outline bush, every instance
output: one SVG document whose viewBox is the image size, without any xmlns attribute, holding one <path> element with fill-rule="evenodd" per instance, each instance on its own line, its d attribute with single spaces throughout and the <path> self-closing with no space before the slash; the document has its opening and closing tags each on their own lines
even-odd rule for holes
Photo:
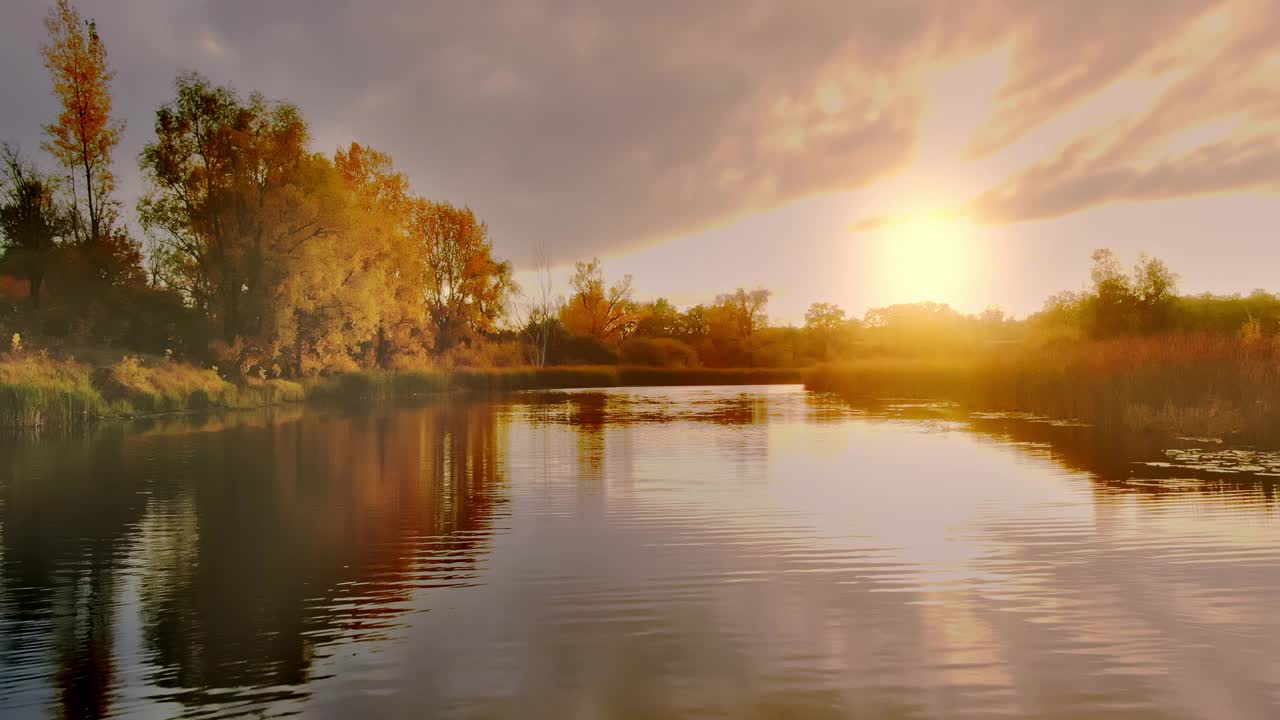
<svg viewBox="0 0 1280 720">
<path fill-rule="evenodd" d="M 684 342 L 671 338 L 634 337 L 623 342 L 620 353 L 621 360 L 624 364 L 636 366 L 666 368 L 694 368 L 700 366 L 696 351 Z"/>
<path fill-rule="evenodd" d="M 440 358 L 440 364 L 446 367 L 475 368 L 503 368 L 518 367 L 525 364 L 524 349 L 519 339 L 496 339 L 480 338 L 468 343 L 462 343 L 453 347 Z"/>
<path fill-rule="evenodd" d="M 616 365 L 619 360 L 618 354 L 597 338 L 586 336 L 565 335 L 554 339 L 549 348 L 547 361 L 549 365 L 577 366 L 582 365 Z"/>
</svg>

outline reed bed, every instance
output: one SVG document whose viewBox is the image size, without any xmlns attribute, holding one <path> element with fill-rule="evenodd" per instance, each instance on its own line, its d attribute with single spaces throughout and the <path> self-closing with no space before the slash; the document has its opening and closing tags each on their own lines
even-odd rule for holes
<svg viewBox="0 0 1280 720">
<path fill-rule="evenodd" d="M 1156 431 L 1185 435 L 1273 440 L 1280 416 L 1280 348 L 1269 342 L 1248 342 L 1234 337 L 1209 335 L 1176 335 L 1128 338 L 940 359 L 880 359 L 817 367 L 806 373 L 805 382 L 809 389 L 834 392 L 850 397 L 909 397 L 953 400 L 973 409 L 1024 412 L 1087 423 L 1106 429 Z"/>
</svg>

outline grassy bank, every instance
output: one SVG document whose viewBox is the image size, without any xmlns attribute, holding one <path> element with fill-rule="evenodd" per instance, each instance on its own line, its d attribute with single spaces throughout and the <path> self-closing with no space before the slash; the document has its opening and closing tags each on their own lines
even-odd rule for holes
<svg viewBox="0 0 1280 720">
<path fill-rule="evenodd" d="M 1079 343 L 1038 350 L 1027 349 L 944 359 L 871 360 L 816 368 L 806 373 L 805 382 L 810 389 L 836 392 L 849 397 L 904 397 L 949 399 L 974 409 L 1026 412 L 1089 423 L 1098 427 L 1216 437 L 1233 436 L 1261 439 L 1274 432 L 1280 419 L 1280 350 L 1272 343 L 1249 343 L 1233 337 L 1202 335 L 1175 335 Z"/>
<path fill-rule="evenodd" d="M 437 370 L 401 372 L 364 372 L 312 378 L 300 383 L 282 380 L 249 380 L 242 383 L 229 383 L 213 371 L 162 359 L 144 359 L 130 356 L 94 364 L 37 353 L 0 355 L 0 427 L 67 428 L 101 417 L 127 417 L 165 413 L 251 408 L 297 402 L 368 400 L 416 397 L 454 391 L 485 393 L 533 389 L 669 385 L 797 383 L 802 379 L 798 370 L 621 368 L 610 366 Z"/>
<path fill-rule="evenodd" d="M 107 365 L 94 366 L 72 359 L 52 357 L 41 353 L 26 353 L 0 358 L 0 427 L 72 427 L 93 418 L 254 407 L 302 401 L 305 391 L 300 384 L 282 380 L 252 381 L 241 384 L 228 383 L 212 371 L 178 363 L 126 357 Z"/>
</svg>

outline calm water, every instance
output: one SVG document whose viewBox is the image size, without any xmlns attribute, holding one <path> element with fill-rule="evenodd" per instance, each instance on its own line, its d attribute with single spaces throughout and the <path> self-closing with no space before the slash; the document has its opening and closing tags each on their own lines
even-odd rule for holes
<svg viewBox="0 0 1280 720">
<path fill-rule="evenodd" d="M 110 426 L 74 440 L 7 440 L 0 450 L 0 716 L 263 717 L 300 713 L 321 718 L 846 718 L 851 717 L 1272 718 L 1280 715 L 1280 517 L 1274 499 L 1280 456 L 1201 441 L 1105 437 L 1092 430 L 1006 416 L 963 417 L 948 408 L 886 404 L 861 409 L 793 387 L 616 390 L 516 395 L 497 402 L 454 401 L 424 408 L 249 415 L 146 426 Z"/>
</svg>

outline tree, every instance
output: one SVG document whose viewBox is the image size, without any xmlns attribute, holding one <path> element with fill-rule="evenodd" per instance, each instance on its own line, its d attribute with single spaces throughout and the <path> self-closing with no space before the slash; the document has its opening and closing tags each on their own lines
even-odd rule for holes
<svg viewBox="0 0 1280 720">
<path fill-rule="evenodd" d="M 863 324 L 866 329 L 868 339 L 879 345 L 900 352 L 917 352 L 945 347 L 953 348 L 972 343 L 975 339 L 974 317 L 962 315 L 946 304 L 930 302 L 898 304 L 869 310 L 865 315 Z"/>
<path fill-rule="evenodd" d="M 111 118 L 112 104 L 110 85 L 115 73 L 108 66 L 105 48 L 93 22 L 84 22 L 77 9 L 66 0 L 58 0 L 45 19 L 48 41 L 42 48 L 45 64 L 52 76 L 54 94 L 62 105 L 57 121 L 44 127 L 48 139 L 44 146 L 71 174 L 70 190 L 78 210 L 82 190 L 87 227 L 81 226 L 76 229 L 82 241 L 97 244 L 106 234 L 115 214 L 111 197 L 115 180 L 110 168 L 112 152 L 120 140 L 124 123 Z"/>
<path fill-rule="evenodd" d="M 347 243 L 353 256 L 347 261 L 361 266 L 353 281 L 360 286 L 353 294 L 359 296 L 368 322 L 375 327 L 372 340 L 373 362 L 380 367 L 389 367 L 396 356 L 414 356 L 431 347 L 432 337 L 423 300 L 427 292 L 428 276 L 412 231 L 415 203 L 404 175 L 395 170 L 389 155 L 353 142 L 348 148 L 335 153 L 335 165 L 353 196 L 357 226 L 350 231 L 355 242 Z"/>
<path fill-rule="evenodd" d="M 522 322 L 517 321 L 517 325 L 521 326 L 526 344 L 528 361 L 536 367 L 542 367 L 547 364 L 552 341 L 561 329 L 559 322 L 549 257 L 544 246 L 540 245 L 535 250 L 534 267 L 536 287 L 527 293 L 521 288 L 519 293 L 523 302 L 522 314 L 519 309 L 515 313 L 523 315 Z"/>
<path fill-rule="evenodd" d="M 811 304 L 805 314 L 805 330 L 818 342 L 820 349 L 820 359 L 825 362 L 831 359 L 831 348 L 837 337 L 841 332 L 847 329 L 847 322 L 844 310 L 836 305 L 829 303 L 820 302 Z"/>
<path fill-rule="evenodd" d="M 1110 336 L 1134 330 L 1133 314 L 1135 297 L 1130 283 L 1113 251 L 1103 248 L 1094 251 L 1091 256 L 1092 261 L 1091 278 L 1093 285 L 1093 292 L 1090 302 L 1092 306 L 1090 332 L 1096 336 Z"/>
<path fill-rule="evenodd" d="M 755 364 L 753 335 L 765 326 L 767 321 L 766 311 L 770 292 L 762 287 L 749 291 L 739 287 L 734 292 L 718 295 L 715 304 L 707 311 L 708 336 L 710 360 L 716 365 L 746 365 L 752 368 Z"/>
<path fill-rule="evenodd" d="M 572 293 L 561 311 L 561 319 L 566 328 L 573 334 L 593 337 L 603 342 L 619 342 L 633 332 L 640 316 L 632 299 L 632 277 L 627 275 L 606 289 L 604 282 L 602 265 L 596 257 L 589 261 L 578 261 L 570 281 Z"/>
<path fill-rule="evenodd" d="M 41 290 L 52 263 L 59 239 L 66 229 L 65 217 L 58 206 L 54 194 L 54 181 L 41 173 L 24 159 L 14 147 L 7 145 L 0 146 L 0 160 L 3 164 L 0 186 L 3 190 L 3 198 L 0 202 L 0 263 L 26 280 L 32 307 L 38 309 L 41 303 Z"/>
<path fill-rule="evenodd" d="M 671 338 L 676 337 L 680 331 L 679 323 L 681 314 L 669 300 L 660 297 L 651 302 L 642 304 L 637 309 L 639 317 L 635 330 L 635 335 L 656 338 L 664 337 Z"/>
<path fill-rule="evenodd" d="M 487 227 L 469 208 L 458 208 L 448 203 L 419 200 L 414 207 L 413 231 L 425 264 L 428 280 L 424 302 L 435 326 L 436 352 L 447 351 L 463 339 L 494 331 L 507 306 L 508 297 L 514 288 L 510 263 L 494 259 Z"/>
<path fill-rule="evenodd" d="M 676 337 L 697 348 L 706 339 L 709 333 L 709 329 L 707 316 L 708 312 L 705 305 L 700 304 L 689 307 L 677 316 L 675 323 Z"/>
<path fill-rule="evenodd" d="M 140 161 L 152 187 L 139 203 L 141 221 L 156 238 L 165 278 L 186 296 L 226 347 L 234 347 L 242 367 L 283 362 L 284 372 L 301 373 L 304 351 L 321 349 L 321 317 L 352 317 L 349 290 L 362 268 L 347 264 L 353 245 L 342 240 L 352 227 L 351 193 L 330 160 L 307 149 L 308 129 L 295 105 L 269 102 L 258 93 L 243 103 L 231 89 L 215 87 L 197 73 L 178 76 L 176 99 L 157 111 L 156 140 L 145 147 Z M 324 343 L 330 345 L 338 341 L 331 335 Z"/>
<path fill-rule="evenodd" d="M 1132 273 L 1131 286 L 1142 329 L 1149 332 L 1165 328 L 1171 320 L 1171 313 L 1176 294 L 1178 278 L 1163 261 L 1143 253 L 1139 256 Z"/>
<path fill-rule="evenodd" d="M 758 329 L 764 327 L 767 322 L 767 305 L 771 292 L 761 287 L 750 291 L 739 287 L 734 292 L 717 296 L 716 306 L 727 310 L 741 338 L 749 338 Z"/>
</svg>

